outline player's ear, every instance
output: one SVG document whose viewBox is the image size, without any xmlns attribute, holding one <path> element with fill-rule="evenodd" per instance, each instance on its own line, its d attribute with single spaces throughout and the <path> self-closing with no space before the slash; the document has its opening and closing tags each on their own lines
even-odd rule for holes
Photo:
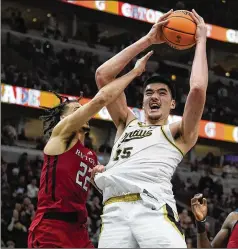
<svg viewBox="0 0 238 249">
<path fill-rule="evenodd" d="M 172 100 L 171 103 L 171 108 L 172 110 L 176 108 L 176 104 L 175 100 Z"/>
</svg>

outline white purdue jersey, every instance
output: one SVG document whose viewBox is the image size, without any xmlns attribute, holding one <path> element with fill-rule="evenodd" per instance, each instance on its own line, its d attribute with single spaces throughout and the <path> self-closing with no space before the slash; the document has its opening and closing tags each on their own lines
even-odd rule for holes
<svg viewBox="0 0 238 249">
<path fill-rule="evenodd" d="M 134 119 L 125 129 L 122 135 L 114 145 L 109 163 L 107 164 L 105 172 L 96 175 L 95 180 L 96 185 L 103 191 L 103 201 L 105 201 L 112 197 L 124 195 L 131 193 L 140 193 L 142 198 L 142 199 L 158 208 L 167 203 L 176 211 L 176 206 L 172 190 L 171 179 L 176 168 L 183 158 L 182 152 L 175 146 L 173 138 L 168 125 L 160 126 L 146 125 Z"/>
</svg>

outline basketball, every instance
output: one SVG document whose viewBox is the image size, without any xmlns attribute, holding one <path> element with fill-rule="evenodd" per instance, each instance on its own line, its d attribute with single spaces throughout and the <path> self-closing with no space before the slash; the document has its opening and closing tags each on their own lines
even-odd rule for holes
<svg viewBox="0 0 238 249">
<path fill-rule="evenodd" d="M 180 50 L 184 50 L 190 48 L 195 45 L 196 41 L 195 38 L 196 28 L 196 24 L 195 22 L 189 14 L 191 12 L 184 10 L 179 10 L 175 11 L 168 17 L 169 23 L 163 26 L 162 29 L 163 35 L 165 40 L 167 44 L 176 49 Z"/>
</svg>

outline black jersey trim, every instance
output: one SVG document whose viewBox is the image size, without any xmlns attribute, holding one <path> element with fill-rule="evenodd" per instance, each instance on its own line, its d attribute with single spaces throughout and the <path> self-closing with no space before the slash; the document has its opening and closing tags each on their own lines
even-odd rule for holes
<svg viewBox="0 0 238 249">
<path fill-rule="evenodd" d="M 176 220 L 175 215 L 171 207 L 166 203 L 164 209 L 164 218 L 178 231 L 183 238 L 184 238 L 184 236 L 182 228 L 179 221 Z"/>
<path fill-rule="evenodd" d="M 46 169 L 46 175 L 45 177 L 46 179 L 45 192 L 47 195 L 48 191 L 48 187 L 49 175 L 50 161 L 50 157 L 48 154 L 47 158 Z"/>
<path fill-rule="evenodd" d="M 56 168 L 58 160 L 58 156 L 54 156 L 53 166 L 52 173 L 52 200 L 54 201 L 56 200 L 55 196 L 56 182 Z"/>
</svg>

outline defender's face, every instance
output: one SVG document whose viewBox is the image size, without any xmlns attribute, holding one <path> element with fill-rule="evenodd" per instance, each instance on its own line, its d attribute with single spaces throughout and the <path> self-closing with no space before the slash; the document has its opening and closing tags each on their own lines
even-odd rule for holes
<svg viewBox="0 0 238 249">
<path fill-rule="evenodd" d="M 83 106 L 77 102 L 70 102 L 72 103 L 68 103 L 63 115 L 62 114 L 62 118 L 66 117 L 66 116 L 70 115 L 76 111 L 81 107 Z M 90 128 L 88 122 L 86 123 L 81 127 L 87 129 L 89 129 Z"/>
<path fill-rule="evenodd" d="M 172 96 L 170 90 L 166 84 L 160 83 L 154 83 L 147 85 L 145 90 L 144 93 L 143 105 L 146 119 L 149 120 L 154 121 L 158 121 L 163 119 L 167 119 L 170 113 L 171 109 L 175 109 L 175 102 L 172 98 Z"/>
</svg>

